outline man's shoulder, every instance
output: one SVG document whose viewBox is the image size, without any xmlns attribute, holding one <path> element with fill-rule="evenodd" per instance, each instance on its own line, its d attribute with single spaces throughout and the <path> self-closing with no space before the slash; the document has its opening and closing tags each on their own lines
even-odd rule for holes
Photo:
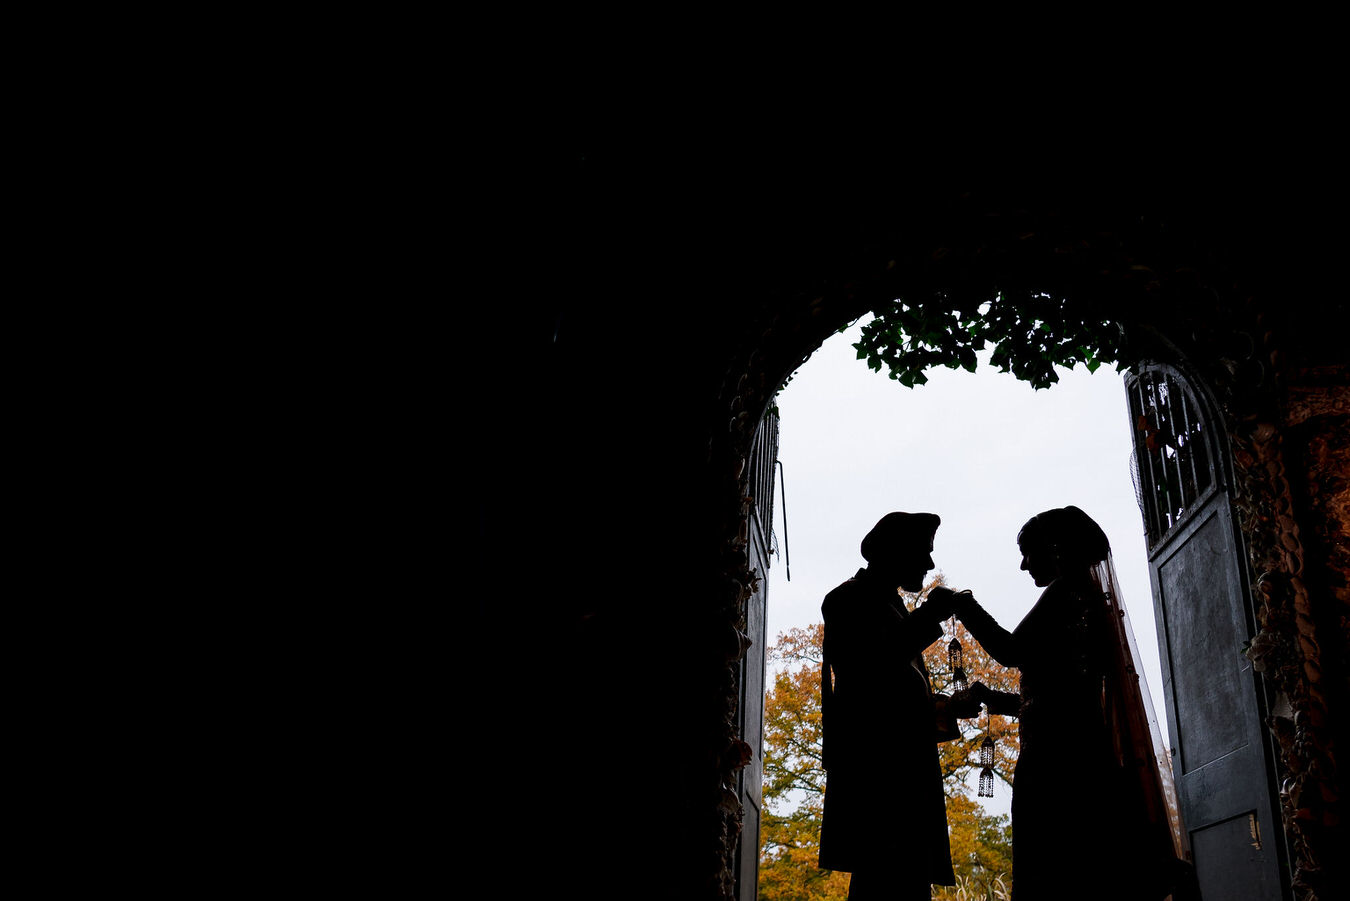
<svg viewBox="0 0 1350 901">
<path fill-rule="evenodd" d="M 842 583 L 827 593 L 822 604 L 822 610 L 837 606 L 870 591 L 867 584 L 856 576 Z"/>
</svg>

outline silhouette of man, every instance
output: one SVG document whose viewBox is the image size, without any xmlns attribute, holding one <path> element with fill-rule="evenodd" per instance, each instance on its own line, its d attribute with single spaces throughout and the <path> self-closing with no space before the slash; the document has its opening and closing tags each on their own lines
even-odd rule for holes
<svg viewBox="0 0 1350 901">
<path fill-rule="evenodd" d="M 941 622 L 952 614 L 953 590 L 939 587 L 911 614 L 896 591 L 921 592 L 925 575 L 935 567 L 931 554 L 940 519 L 936 514 L 893 512 L 883 517 L 860 543 L 867 566 L 828 594 L 821 605 L 824 621 L 822 690 L 823 754 L 827 775 L 818 867 L 851 873 L 849 896 L 852 901 L 930 899 L 931 884 L 954 885 L 937 742 L 959 736 L 955 718 L 977 715 L 980 705 L 966 697 L 933 696 L 921 652 L 942 636 Z"/>
</svg>

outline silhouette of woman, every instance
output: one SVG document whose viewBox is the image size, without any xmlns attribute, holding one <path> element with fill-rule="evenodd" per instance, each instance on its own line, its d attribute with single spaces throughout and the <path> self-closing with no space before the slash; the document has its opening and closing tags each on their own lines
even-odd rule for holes
<svg viewBox="0 0 1350 901">
<path fill-rule="evenodd" d="M 1075 506 L 1043 511 L 1024 525 L 1017 538 L 1022 554 L 1021 566 L 1044 592 L 1012 633 L 999 626 L 967 592 L 955 597 L 956 613 L 987 652 L 1001 664 L 1020 669 L 1020 692 L 998 692 L 977 681 L 969 693 L 994 713 L 1019 716 L 1021 750 L 1015 768 L 1012 802 L 1013 901 L 1044 901 L 1075 895 L 1120 901 L 1149 901 L 1179 890 L 1186 868 L 1179 858 L 1182 847 L 1169 798 L 1170 766 L 1162 770 L 1137 674 L 1132 638 L 1116 589 L 1108 539 L 1097 523 Z"/>
</svg>

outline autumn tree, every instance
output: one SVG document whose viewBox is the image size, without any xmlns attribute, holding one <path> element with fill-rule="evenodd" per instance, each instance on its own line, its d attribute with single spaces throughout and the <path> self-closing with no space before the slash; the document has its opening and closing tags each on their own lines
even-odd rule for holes
<svg viewBox="0 0 1350 901">
<path fill-rule="evenodd" d="M 760 901 L 842 901 L 847 897 L 848 875 L 819 869 L 816 865 L 826 774 L 821 762 L 821 718 L 820 699 L 823 623 L 782 633 L 768 652 L 774 675 L 765 702 L 763 810 L 761 825 Z M 1011 872 L 1011 842 L 1007 815 L 989 815 L 973 797 L 972 778 L 978 776 L 980 746 L 987 734 L 995 743 L 995 776 L 1009 786 L 1018 749 L 1017 724 L 1004 717 L 985 714 L 977 720 L 961 721 L 961 737 L 938 745 L 945 790 L 953 865 L 961 881 L 984 894 L 985 883 Z M 963 667 L 970 682 L 978 680 L 998 690 L 1016 691 L 1018 674 L 996 664 L 957 620 L 942 640 L 929 647 L 924 654 L 935 692 L 950 694 L 952 674 L 948 662 L 948 643 L 954 635 L 962 644 Z M 917 595 L 900 592 L 910 609 L 935 586 L 943 583 L 941 575 Z"/>
<path fill-rule="evenodd" d="M 825 775 L 822 763 L 820 688 L 823 625 L 817 624 L 780 634 L 777 644 L 767 650 L 776 672 L 765 703 L 763 808 L 761 823 L 760 901 L 843 901 L 847 896 L 849 875 L 817 868 Z"/>
</svg>

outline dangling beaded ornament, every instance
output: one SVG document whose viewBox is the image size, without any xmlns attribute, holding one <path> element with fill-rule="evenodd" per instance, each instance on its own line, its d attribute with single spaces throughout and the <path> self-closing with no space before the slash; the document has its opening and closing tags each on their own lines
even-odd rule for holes
<svg viewBox="0 0 1350 901">
<path fill-rule="evenodd" d="M 958 667 L 953 671 L 953 686 L 955 691 L 962 692 L 966 690 L 968 686 L 966 675 L 962 669 Z"/>
<path fill-rule="evenodd" d="M 981 772 L 979 779 L 978 797 L 994 797 L 993 786 L 994 779 L 992 769 L 986 767 Z"/>
</svg>

